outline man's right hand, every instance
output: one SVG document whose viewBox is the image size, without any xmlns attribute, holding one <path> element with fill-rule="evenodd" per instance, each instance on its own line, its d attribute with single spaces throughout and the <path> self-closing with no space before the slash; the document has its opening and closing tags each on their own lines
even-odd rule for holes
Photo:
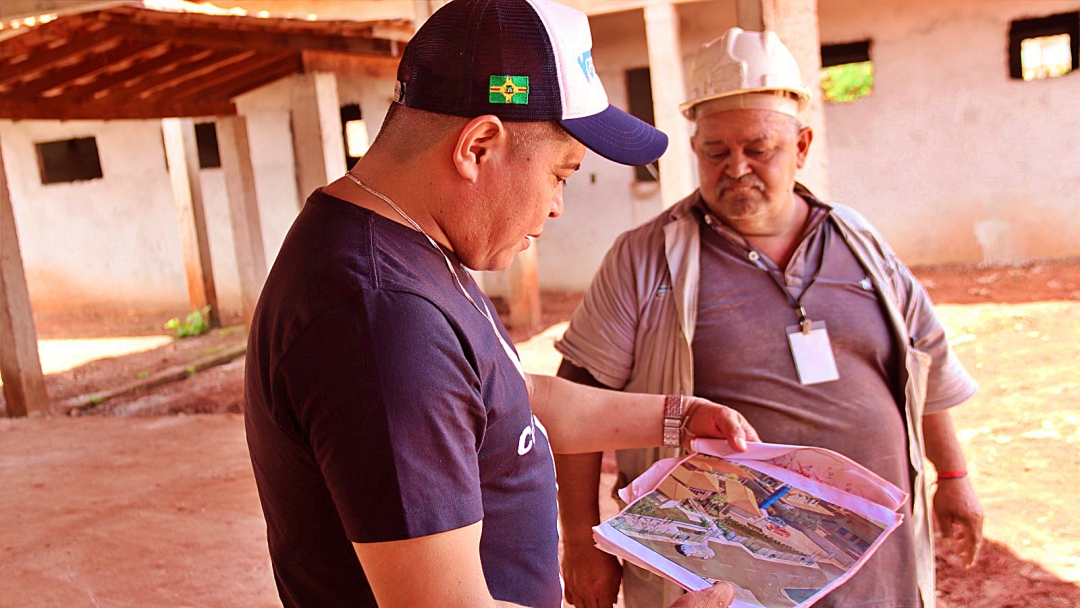
<svg viewBox="0 0 1080 608">
<path fill-rule="evenodd" d="M 622 566 L 616 557 L 597 548 L 591 542 L 564 545 L 562 568 L 564 574 L 565 600 L 577 608 L 610 608 L 616 604 L 622 575 Z"/>
</svg>

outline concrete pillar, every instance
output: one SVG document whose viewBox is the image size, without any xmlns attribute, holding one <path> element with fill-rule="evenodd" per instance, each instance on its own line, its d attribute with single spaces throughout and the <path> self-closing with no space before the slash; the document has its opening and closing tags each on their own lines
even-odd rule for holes
<svg viewBox="0 0 1080 608">
<path fill-rule="evenodd" d="M 49 410 L 49 403 L 40 362 L 36 332 L 26 284 L 22 258 L 2 154 L 0 149 L 0 379 L 2 377 L 7 416 L 18 417 L 47 414 Z"/>
<path fill-rule="evenodd" d="M 645 6 L 644 11 L 655 123 L 658 128 L 669 136 L 669 147 L 659 162 L 662 206 L 666 208 L 688 195 L 697 187 L 696 164 L 689 141 L 689 123 L 680 113 L 678 107 L 685 99 L 686 91 L 682 57 L 679 19 L 674 5 L 667 1 L 659 1 Z"/>
<path fill-rule="evenodd" d="M 209 322 L 212 327 L 220 327 L 220 315 L 214 279 L 199 170 L 198 152 L 193 118 L 167 118 L 162 120 L 162 128 L 175 206 L 179 224 L 191 308 L 197 311 L 209 305 Z"/>
<path fill-rule="evenodd" d="M 744 30 L 761 31 L 767 29 L 776 32 L 795 57 L 804 82 L 812 92 L 811 102 L 799 119 L 814 130 L 814 138 L 806 165 L 798 174 L 799 181 L 805 184 L 814 194 L 823 199 L 829 199 L 828 149 L 819 76 L 821 68 L 820 49 L 820 37 L 817 12 L 817 0 L 737 0 L 737 25 Z"/>
<path fill-rule="evenodd" d="M 414 28 L 418 30 L 434 12 L 449 2 L 449 0 L 413 0 L 413 12 L 414 16 L 413 21 Z"/>
<path fill-rule="evenodd" d="M 292 101 L 292 126 L 298 190 L 301 205 L 313 191 L 344 175 L 347 168 L 346 163 L 336 75 L 327 71 L 298 75 L 293 88 Z"/>
<path fill-rule="evenodd" d="M 538 275 L 537 252 L 536 246 L 534 242 L 529 248 L 517 254 L 507 270 L 507 278 L 509 285 L 508 303 L 509 315 L 509 325 L 515 328 L 526 327 L 535 329 L 540 327 L 542 323 L 542 311 Z"/>
<path fill-rule="evenodd" d="M 248 136 L 246 118 L 242 116 L 228 116 L 215 119 L 222 167 L 225 179 L 233 238 L 238 270 L 244 322 L 246 326 L 250 326 L 258 298 L 267 274 L 267 267 Z"/>
</svg>

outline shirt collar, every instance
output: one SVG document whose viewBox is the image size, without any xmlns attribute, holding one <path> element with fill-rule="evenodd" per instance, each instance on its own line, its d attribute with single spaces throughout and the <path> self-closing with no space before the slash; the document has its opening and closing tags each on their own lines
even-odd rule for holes
<svg viewBox="0 0 1080 608">
<path fill-rule="evenodd" d="M 744 248 L 749 248 L 748 244 L 740 233 L 726 225 L 721 220 L 710 213 L 706 207 L 703 198 L 698 189 L 690 202 L 689 209 L 702 225 L 710 227 L 718 233 Z M 820 200 L 803 184 L 796 182 L 794 186 L 794 192 L 806 201 L 809 207 L 809 214 L 800 239 L 804 238 L 818 229 L 830 214 L 832 210 L 832 206 Z"/>
</svg>

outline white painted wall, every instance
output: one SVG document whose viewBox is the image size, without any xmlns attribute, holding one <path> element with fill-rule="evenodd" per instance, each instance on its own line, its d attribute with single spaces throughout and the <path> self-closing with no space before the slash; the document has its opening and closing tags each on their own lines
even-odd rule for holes
<svg viewBox="0 0 1080 608">
<path fill-rule="evenodd" d="M 1080 0 L 866 2 L 859 0 L 818 0 L 823 44 L 871 38 L 876 77 L 874 94 L 851 104 L 826 107 L 832 197 L 864 211 L 908 263 L 999 261 L 1080 255 L 1080 215 L 1072 211 L 1080 201 L 1080 110 L 1080 73 L 1049 81 L 1025 83 L 1007 78 L 1007 35 L 1010 20 L 1080 9 Z M 179 241 L 158 121 L 0 121 L 0 132 L 24 254 L 31 299 L 36 310 L 138 314 L 188 308 Z M 634 182 L 632 170 L 589 154 L 567 188 L 565 216 L 549 222 L 538 247 L 542 289 L 584 290 L 615 236 L 661 212 L 658 184 Z M 271 263 L 298 208 L 289 117 L 293 79 L 285 79 L 237 99 L 238 109 L 248 120 L 267 257 Z M 640 9 L 592 16 L 595 64 L 613 104 L 626 109 L 625 70 L 647 66 L 644 20 Z M 42 186 L 33 143 L 90 135 L 97 137 L 105 178 L 89 182 Z M 239 307 L 238 285 L 221 170 L 204 170 L 202 174 L 219 295 L 225 308 Z M 735 0 L 679 4 L 684 64 L 687 74 L 697 48 L 735 24 Z M 376 135 L 394 89 L 391 79 L 342 79 L 337 84 L 342 103 L 359 103 L 372 139 Z M 503 275 L 483 272 L 484 287 L 495 296 L 507 292 Z"/>
<path fill-rule="evenodd" d="M 180 312 L 189 308 L 179 235 L 164 153 L 159 120 L 140 121 L 0 121 L 0 132 L 22 246 L 31 300 L 36 312 L 67 312 L 85 315 L 100 314 L 149 315 Z M 247 118 L 267 264 L 271 265 L 299 208 L 290 120 L 293 78 L 287 78 L 237 98 L 238 112 Z M 240 308 L 239 283 L 222 169 L 202 169 L 201 176 L 219 306 L 234 311 Z M 41 185 L 34 143 L 88 136 L 96 137 L 104 178 L 68 184 Z M 359 103 L 373 140 L 389 105 L 394 81 L 367 78 L 339 80 L 341 103 Z"/>
<path fill-rule="evenodd" d="M 338 93 L 341 105 L 355 103 L 360 106 L 361 114 L 368 132 L 369 142 L 373 142 L 393 99 L 395 81 L 391 79 L 361 78 L 338 78 Z"/>
<path fill-rule="evenodd" d="M 866 213 L 907 263 L 996 262 L 1080 255 L 1080 163 L 1076 162 L 1080 149 L 1080 72 L 1054 80 L 1025 83 L 1008 78 L 1008 32 L 1010 20 L 1080 10 L 1079 0 L 868 2 L 861 0 L 818 0 L 822 44 L 839 43 L 871 38 L 876 71 L 874 95 L 852 103 L 826 106 L 832 199 L 849 204 Z M 543 289 L 584 289 L 614 237 L 659 212 L 659 195 L 652 184 L 634 186 L 632 172 L 590 154 L 578 175 L 571 179 L 564 218 L 550 222 L 540 245 L 540 281 Z M 595 62 L 613 104 L 625 108 L 624 71 L 647 64 L 643 18 L 639 10 L 592 16 Z M 697 48 L 736 24 L 734 0 L 679 4 L 684 62 L 687 74 Z"/>
<path fill-rule="evenodd" d="M 829 104 L 826 109 L 830 150 L 829 163 L 833 198 L 860 209 L 882 232 L 905 261 L 911 264 L 954 262 L 991 262 L 1080 255 L 1080 129 L 1080 72 L 1056 79 L 1028 82 L 1008 78 L 1008 29 L 1012 20 L 1080 10 L 1080 0 L 896 2 L 867 2 L 860 0 L 818 0 L 822 44 L 872 39 L 871 54 L 876 69 L 873 95 L 848 104 Z"/>
<path fill-rule="evenodd" d="M 0 132 L 32 304 L 36 313 L 151 315 L 189 310 L 178 228 L 164 154 L 160 120 L 126 121 L 0 121 Z M 298 211 L 294 161 L 289 117 L 292 79 L 285 79 L 237 99 L 238 111 L 247 117 L 263 237 L 268 263 L 272 264 L 282 241 Z M 204 169 L 200 171 L 219 303 L 222 309 L 236 311 L 240 308 L 239 284 L 222 169 Z M 88 136 L 96 137 L 104 178 L 67 184 L 41 185 L 34 143 Z"/>
<path fill-rule="evenodd" d="M 21 121 L 0 121 L 0 132 L 31 301 L 35 312 L 118 313 L 133 314 L 176 310 L 187 297 L 179 234 L 171 193 L 159 121 Z M 34 143 L 91 136 L 96 138 L 104 178 L 84 182 L 42 185 L 39 175 Z"/>
<path fill-rule="evenodd" d="M 563 217 L 548 222 L 543 236 L 538 242 L 539 278 L 543 290 L 582 290 L 587 287 L 607 250 L 620 233 L 655 217 L 662 209 L 659 182 L 635 182 L 633 169 L 609 161 L 589 152 L 579 172 L 570 179 L 565 194 L 566 207 Z M 590 18 L 594 44 L 593 55 L 596 70 L 604 85 L 612 105 L 628 109 L 625 75 L 626 70 L 649 66 L 644 19 L 641 9 L 594 16 Z M 684 72 L 688 73 L 698 47 L 722 34 L 727 28 L 735 25 L 735 0 L 678 4 Z"/>
</svg>

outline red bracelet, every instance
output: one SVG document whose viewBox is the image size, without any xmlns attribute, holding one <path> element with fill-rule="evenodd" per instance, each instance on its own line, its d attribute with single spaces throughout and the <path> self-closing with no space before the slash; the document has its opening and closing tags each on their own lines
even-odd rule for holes
<svg viewBox="0 0 1080 608">
<path fill-rule="evenodd" d="M 939 472 L 936 479 L 941 480 L 958 479 L 966 477 L 968 473 L 964 470 L 960 470 L 956 471 L 949 471 Z"/>
</svg>

